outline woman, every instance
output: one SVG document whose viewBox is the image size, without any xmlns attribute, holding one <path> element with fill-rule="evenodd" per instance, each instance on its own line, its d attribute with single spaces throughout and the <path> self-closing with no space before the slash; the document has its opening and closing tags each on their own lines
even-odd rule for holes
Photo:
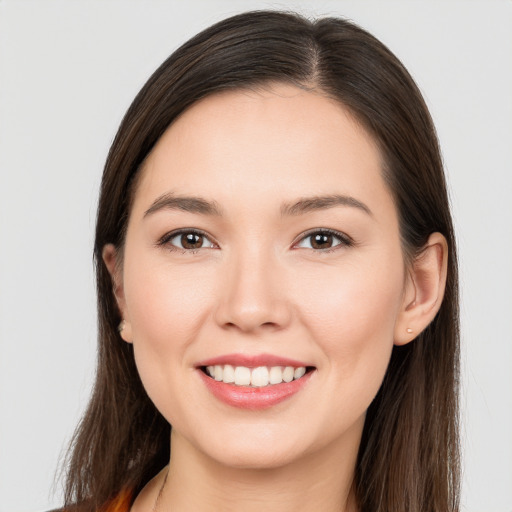
<svg viewBox="0 0 512 512">
<path fill-rule="evenodd" d="M 441 160 L 433 123 L 416 85 L 398 60 L 373 36 L 343 19 L 321 19 L 313 23 L 295 15 L 276 12 L 254 12 L 234 16 L 207 29 L 178 49 L 152 76 L 129 108 L 109 153 L 102 182 L 95 245 L 99 306 L 99 363 L 92 399 L 74 440 L 69 461 L 66 506 L 78 510 L 182 511 L 195 510 L 445 511 L 458 509 L 458 444 L 457 421 L 458 326 L 456 251 Z"/>
</svg>

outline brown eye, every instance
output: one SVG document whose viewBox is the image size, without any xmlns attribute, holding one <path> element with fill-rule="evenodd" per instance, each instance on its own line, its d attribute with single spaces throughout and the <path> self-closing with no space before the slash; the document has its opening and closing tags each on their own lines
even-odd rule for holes
<svg viewBox="0 0 512 512">
<path fill-rule="evenodd" d="M 180 240 L 182 247 L 186 249 L 196 249 L 202 247 L 203 241 L 203 236 L 194 233 L 181 234 Z"/>
<path fill-rule="evenodd" d="M 303 237 L 297 245 L 297 247 L 312 249 L 319 251 L 333 249 L 339 246 L 350 246 L 354 243 L 347 235 L 329 230 L 318 230 L 316 231 L 311 231 Z"/>
<path fill-rule="evenodd" d="M 184 231 L 175 232 L 168 235 L 161 242 L 168 245 L 173 249 L 189 250 L 191 251 L 205 248 L 211 248 L 215 245 L 210 241 L 208 237 L 200 232 L 197 232 L 192 230 Z"/>
<path fill-rule="evenodd" d="M 333 235 L 329 234 L 322 233 L 318 233 L 311 236 L 311 247 L 315 249 L 324 249 L 332 247 L 333 243 Z"/>
</svg>

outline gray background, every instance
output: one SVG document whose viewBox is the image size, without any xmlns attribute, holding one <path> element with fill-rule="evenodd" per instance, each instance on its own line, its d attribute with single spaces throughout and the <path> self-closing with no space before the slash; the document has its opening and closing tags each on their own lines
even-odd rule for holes
<svg viewBox="0 0 512 512">
<path fill-rule="evenodd" d="M 330 14 L 348 16 L 383 40 L 404 62 L 423 90 L 438 129 L 446 165 L 458 235 L 462 278 L 463 391 L 464 509 L 470 512 L 512 512 L 512 199 L 512 1 L 299 1 L 295 2 L 229 1 L 108 1 L 0 0 L 0 511 L 37 511 L 60 505 L 59 488 L 50 496 L 55 469 L 88 397 L 94 372 L 95 352 L 95 305 L 91 253 L 97 192 L 105 156 L 123 114 L 144 81 L 172 50 L 199 30 L 228 15 L 251 8 L 286 8 L 313 15 Z"/>
</svg>

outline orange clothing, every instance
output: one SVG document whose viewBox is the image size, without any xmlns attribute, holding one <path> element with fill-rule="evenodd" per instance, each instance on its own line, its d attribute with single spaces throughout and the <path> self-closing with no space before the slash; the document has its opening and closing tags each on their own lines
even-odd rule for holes
<svg viewBox="0 0 512 512">
<path fill-rule="evenodd" d="M 132 501 L 132 493 L 129 491 L 122 491 L 115 499 L 110 502 L 103 508 L 102 508 L 101 512 L 129 512 Z"/>
<path fill-rule="evenodd" d="M 97 512 L 129 512 L 130 510 L 133 499 L 133 494 L 130 490 L 126 490 L 119 493 L 115 498 L 104 505 Z M 56 509 L 48 512 L 69 512 L 74 509 Z M 77 508 L 80 509 L 80 507 Z"/>
</svg>

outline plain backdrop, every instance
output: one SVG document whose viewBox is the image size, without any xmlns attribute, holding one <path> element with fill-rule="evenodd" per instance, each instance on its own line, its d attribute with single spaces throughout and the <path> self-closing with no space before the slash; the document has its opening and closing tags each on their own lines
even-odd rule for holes
<svg viewBox="0 0 512 512">
<path fill-rule="evenodd" d="M 118 125 L 131 100 L 155 68 L 181 43 L 211 23 L 240 11 L 258 8 L 286 8 L 310 15 L 338 15 L 353 19 L 387 44 L 407 66 L 423 91 L 436 123 L 444 155 L 458 237 L 462 278 L 463 405 L 464 478 L 463 509 L 470 512 L 512 512 L 512 7 L 511 1 L 385 1 L 314 1 L 280 2 L 212 0 L 162 1 L 0 0 L 0 512 L 36 512 L 60 505 L 60 486 L 50 495 L 58 462 L 86 403 L 94 376 L 96 331 L 92 262 L 92 240 L 98 187 L 105 157 Z"/>
</svg>

